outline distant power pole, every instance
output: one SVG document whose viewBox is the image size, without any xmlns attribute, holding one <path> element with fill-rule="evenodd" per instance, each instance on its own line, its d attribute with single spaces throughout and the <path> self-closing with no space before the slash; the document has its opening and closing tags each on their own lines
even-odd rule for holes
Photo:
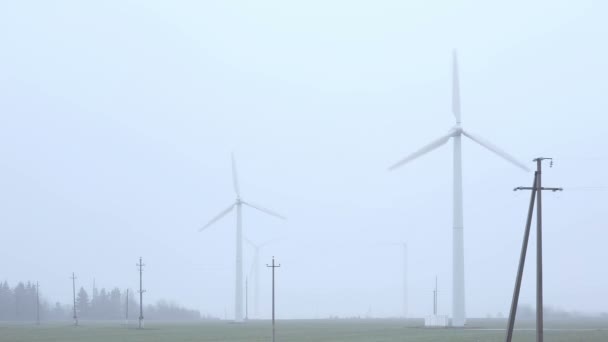
<svg viewBox="0 0 608 342">
<path fill-rule="evenodd" d="M 535 201 L 536 198 L 537 212 L 537 254 L 536 287 L 536 342 L 543 342 L 544 337 L 543 316 L 543 288 L 542 265 L 542 202 L 541 195 L 543 190 L 558 191 L 562 191 L 562 188 L 552 188 L 542 187 L 542 160 L 551 160 L 550 167 L 553 165 L 552 158 L 535 158 L 534 160 L 537 164 L 532 187 L 518 187 L 513 190 L 531 190 L 531 196 L 519 263 L 513 297 L 509 317 L 506 338 L 506 342 L 511 342 L 513 333 L 515 319 L 524 267 Z"/>
<path fill-rule="evenodd" d="M 36 322 L 37 325 L 40 325 L 40 309 L 39 290 L 39 284 L 37 280 L 36 287 L 36 313 L 37 317 Z"/>
<path fill-rule="evenodd" d="M 281 264 L 275 265 L 275 260 L 273 255 L 272 260 L 272 264 L 270 265 L 267 264 L 266 266 L 271 268 L 272 270 L 272 342 L 275 342 L 275 268 L 281 267 Z"/>
<path fill-rule="evenodd" d="M 408 282 L 407 275 L 407 244 L 403 242 L 403 297 L 403 315 L 406 320 L 408 316 L 408 290 L 407 286 Z"/>
<path fill-rule="evenodd" d="M 245 319 L 247 322 L 248 318 L 248 277 L 246 277 L 245 282 Z"/>
<path fill-rule="evenodd" d="M 139 260 L 139 264 L 135 265 L 139 267 L 140 288 L 139 292 L 140 296 L 140 307 L 139 324 L 137 328 L 142 329 L 144 325 L 143 308 L 143 294 L 145 291 L 142 286 L 142 280 L 143 266 L 146 266 L 142 263 L 142 259 L 140 256 Z"/>
<path fill-rule="evenodd" d="M 129 290 L 127 287 L 126 292 L 126 303 L 125 301 L 126 307 L 125 313 L 126 323 L 127 327 L 128 327 L 129 321 Z"/>
<path fill-rule="evenodd" d="M 96 280 L 94 276 L 93 280 L 93 284 L 90 301 L 91 308 L 90 308 L 93 312 L 95 309 L 95 307 L 97 303 Z"/>
<path fill-rule="evenodd" d="M 73 273 L 71 278 L 73 283 L 73 312 L 74 326 L 78 326 L 78 319 L 76 305 L 75 285 L 75 280 L 78 278 L 76 278 L 74 273 Z"/>
<path fill-rule="evenodd" d="M 438 300 L 438 286 L 437 275 L 436 277 L 435 288 L 433 292 L 433 313 L 436 317 L 438 310 L 438 304 L 437 306 Z"/>
</svg>

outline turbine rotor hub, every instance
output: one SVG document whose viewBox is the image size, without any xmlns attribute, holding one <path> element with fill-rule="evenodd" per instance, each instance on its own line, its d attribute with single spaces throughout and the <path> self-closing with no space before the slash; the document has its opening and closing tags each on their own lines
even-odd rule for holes
<svg viewBox="0 0 608 342">
<path fill-rule="evenodd" d="M 450 131 L 452 136 L 460 136 L 463 132 L 463 131 L 462 127 L 458 124 L 457 125 L 453 127 Z"/>
</svg>

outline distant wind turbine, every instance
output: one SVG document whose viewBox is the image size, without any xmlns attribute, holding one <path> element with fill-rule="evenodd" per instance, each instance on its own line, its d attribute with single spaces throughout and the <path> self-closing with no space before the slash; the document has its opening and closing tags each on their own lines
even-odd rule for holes
<svg viewBox="0 0 608 342">
<path fill-rule="evenodd" d="M 259 293 L 260 287 L 259 283 L 260 277 L 260 252 L 262 248 L 273 242 L 274 242 L 278 239 L 269 240 L 259 244 L 254 243 L 249 239 L 245 237 L 245 241 L 251 245 L 254 250 L 254 255 L 251 269 L 249 274 L 253 274 L 254 286 L 254 315 L 256 318 L 260 318 L 259 311 Z"/>
<path fill-rule="evenodd" d="M 453 79 L 452 110 L 457 124 L 444 135 L 426 145 L 390 167 L 389 170 L 393 170 L 406 164 L 434 150 L 443 145 L 453 138 L 453 253 L 453 282 L 452 326 L 461 327 L 466 323 L 465 305 L 464 247 L 463 242 L 463 218 L 461 140 L 462 135 L 470 139 L 523 170 L 530 171 L 526 166 L 504 151 L 484 139 L 465 130 L 461 126 L 461 112 L 457 53 L 453 51 Z"/>
<path fill-rule="evenodd" d="M 232 155 L 232 167 L 233 183 L 236 196 L 236 201 L 226 209 L 221 212 L 198 231 L 200 232 L 207 228 L 231 212 L 236 207 L 236 266 L 235 289 L 235 322 L 243 322 L 243 283 L 242 260 L 242 243 L 243 239 L 242 228 L 242 206 L 245 205 L 272 216 L 285 220 L 286 218 L 272 211 L 250 202 L 246 202 L 241 199 L 235 160 L 234 155 Z"/>
</svg>

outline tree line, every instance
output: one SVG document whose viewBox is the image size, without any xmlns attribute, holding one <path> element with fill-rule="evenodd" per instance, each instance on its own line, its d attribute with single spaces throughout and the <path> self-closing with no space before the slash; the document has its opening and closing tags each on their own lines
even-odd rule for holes
<svg viewBox="0 0 608 342">
<path fill-rule="evenodd" d="M 0 284 L 0 320 L 5 321 L 36 321 L 39 314 L 40 319 L 61 320 L 66 316 L 67 307 L 57 303 L 50 305 L 48 301 L 42 297 L 38 297 L 36 284 L 31 282 L 20 282 L 12 288 L 11 288 L 6 280 Z"/>
<path fill-rule="evenodd" d="M 52 306 L 42 295 L 38 296 L 36 284 L 32 282 L 20 282 L 11 288 L 6 280 L 0 286 L 0 321 L 36 321 L 38 313 L 41 320 L 71 320 L 73 315 L 73 305 L 56 302 Z M 79 319 L 102 320 L 123 320 L 127 318 L 127 301 L 128 305 L 129 319 L 136 320 L 139 316 L 138 294 L 130 289 L 127 300 L 127 290 L 121 291 L 118 287 L 111 290 L 93 288 L 91 295 L 82 287 L 76 293 L 76 309 Z M 145 305 L 144 310 L 144 316 L 146 320 L 196 320 L 201 319 L 200 311 L 185 308 L 171 302 L 161 300 L 155 304 Z"/>
<path fill-rule="evenodd" d="M 36 295 L 36 285 L 29 282 L 25 284 L 22 282 L 18 283 L 12 290 L 6 281 L 0 285 L 0 319 L 5 320 L 19 320 L 36 319 L 36 310 L 37 306 Z"/>
</svg>

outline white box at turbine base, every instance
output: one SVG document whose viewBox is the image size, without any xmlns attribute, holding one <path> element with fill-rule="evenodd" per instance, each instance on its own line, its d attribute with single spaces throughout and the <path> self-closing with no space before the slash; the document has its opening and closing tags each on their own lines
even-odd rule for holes
<svg viewBox="0 0 608 342">
<path fill-rule="evenodd" d="M 449 320 L 447 316 L 443 315 L 430 315 L 425 317 L 425 327 L 448 327 L 449 323 Z"/>
</svg>

